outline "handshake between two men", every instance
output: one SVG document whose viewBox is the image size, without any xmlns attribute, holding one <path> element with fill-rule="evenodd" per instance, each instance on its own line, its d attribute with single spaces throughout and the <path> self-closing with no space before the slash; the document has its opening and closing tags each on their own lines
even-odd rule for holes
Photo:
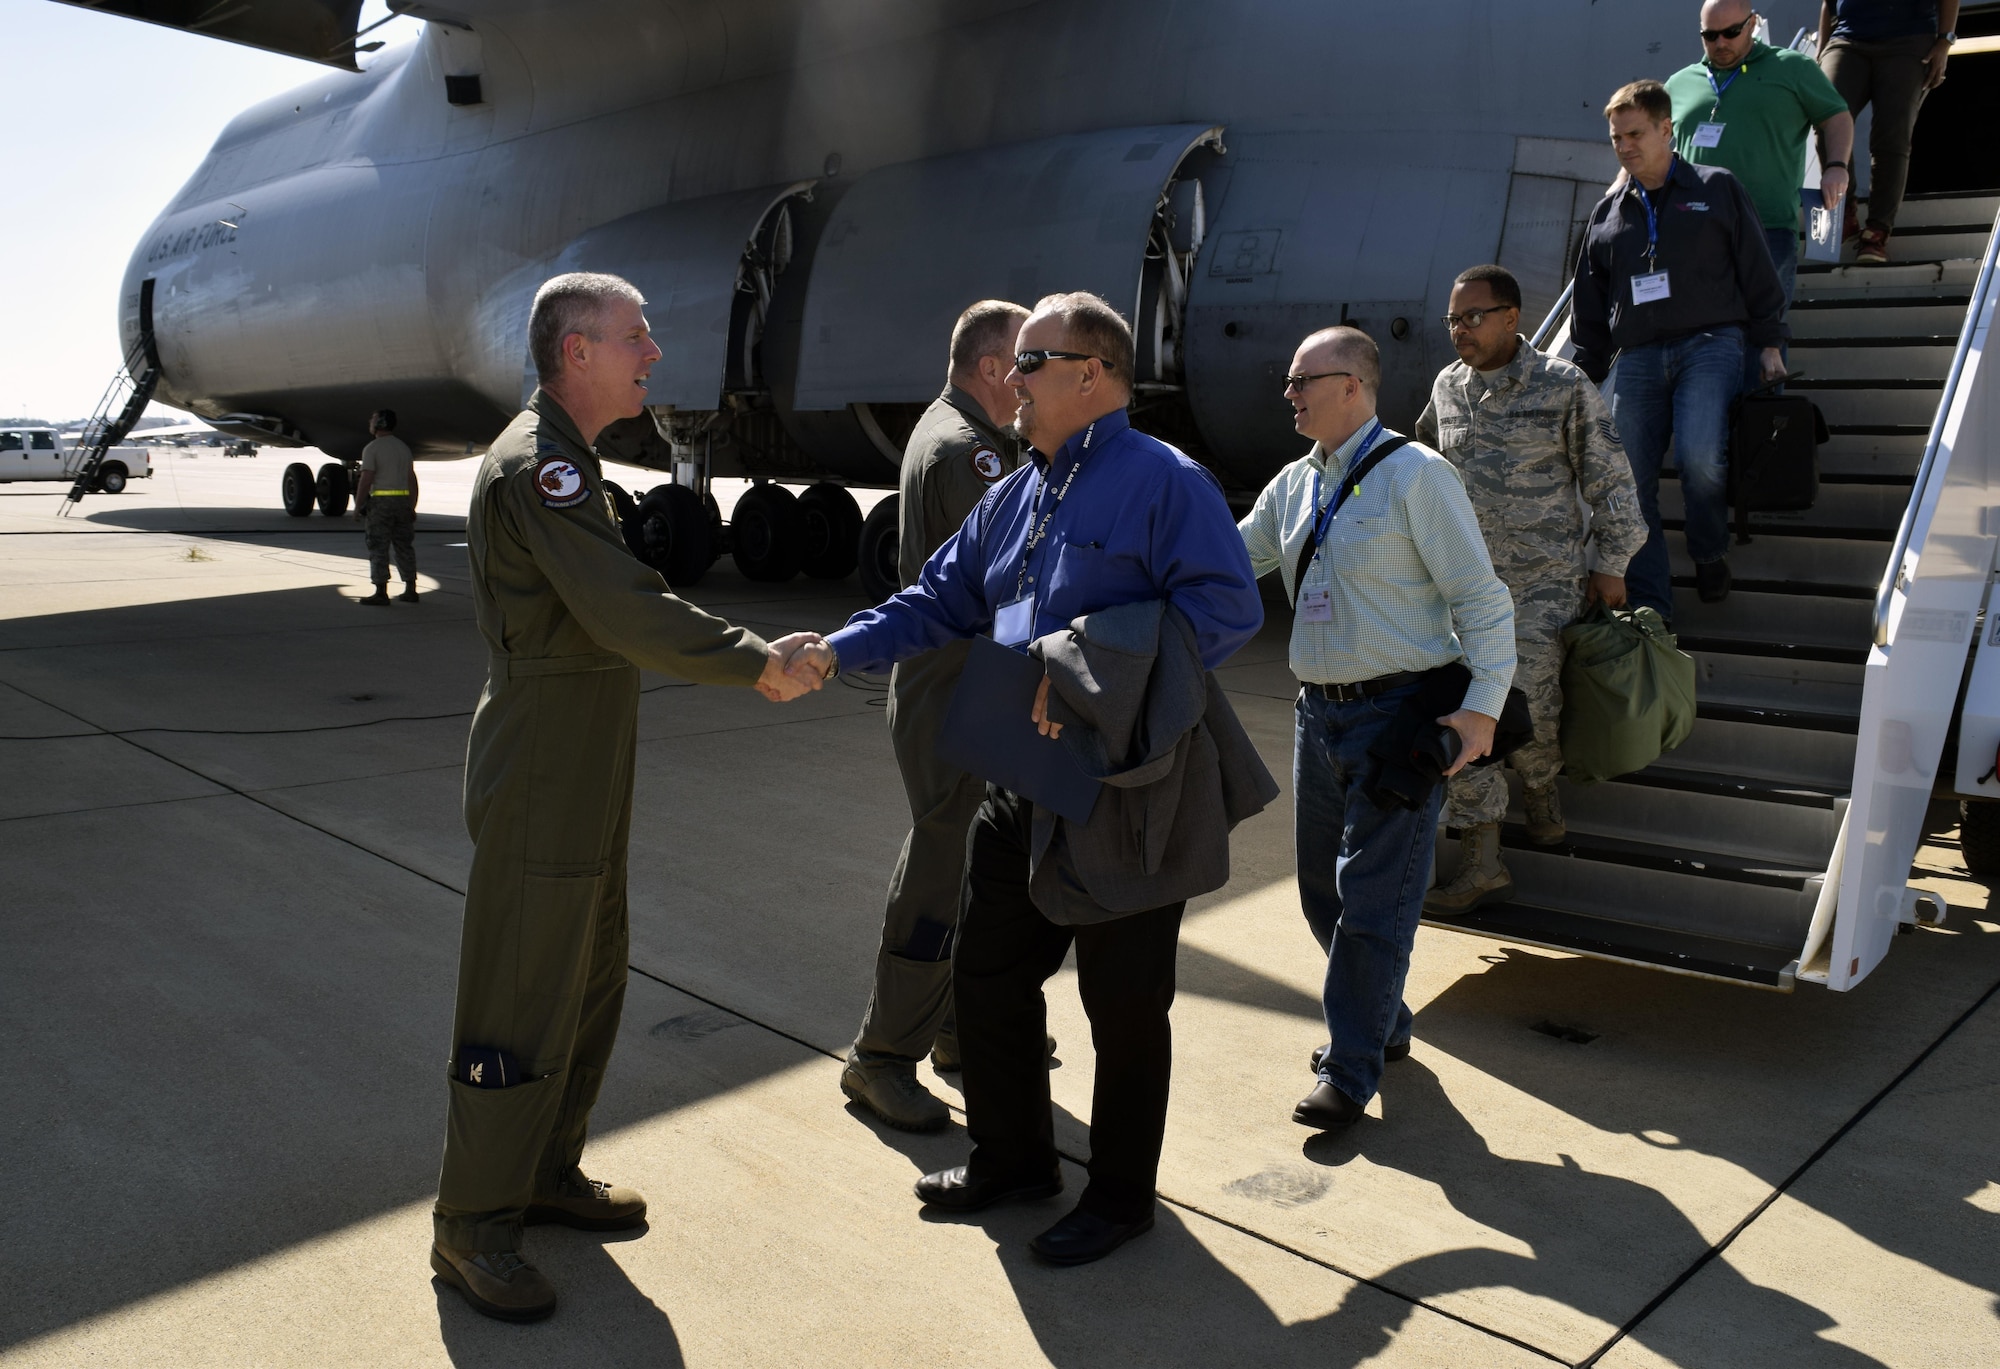
<svg viewBox="0 0 2000 1369">
<path fill-rule="evenodd" d="M 823 635 L 809 631 L 790 634 L 769 644 L 769 659 L 755 686 L 759 693 L 774 702 L 788 702 L 819 689 L 837 672 L 838 655 Z M 1038 687 L 1031 715 L 1041 735 L 1054 739 L 1060 736 L 1063 724 L 1047 718 L 1048 680 L 1045 676 Z"/>
</svg>

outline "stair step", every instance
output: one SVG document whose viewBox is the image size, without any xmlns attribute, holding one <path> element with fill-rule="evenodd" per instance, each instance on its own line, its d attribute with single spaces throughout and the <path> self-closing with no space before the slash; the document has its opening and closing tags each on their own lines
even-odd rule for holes
<svg viewBox="0 0 2000 1369">
<path fill-rule="evenodd" d="M 1721 650 L 1689 650 L 1696 663 L 1697 698 L 1712 704 L 1858 718 L 1860 712 L 1864 664 L 1800 659 L 1785 659 L 1753 653 L 1733 652 L 1725 647 Z"/>
<path fill-rule="evenodd" d="M 1792 986 L 1792 966 L 1800 945 L 1759 945 L 1623 923 L 1611 919 L 1533 905 L 1518 901 L 1474 910 L 1471 914 L 1451 919 L 1425 919 L 1426 925 L 1516 944 L 1570 951 L 1594 957 L 1749 985 L 1788 991 Z"/>
<path fill-rule="evenodd" d="M 1907 262 L 1932 262 L 1981 258 L 1986 248 L 1990 230 L 1990 222 L 1985 225 L 1969 229 L 1963 226 L 1909 227 L 1899 224 L 1889 242 L 1889 260 L 1891 265 Z"/>
<path fill-rule="evenodd" d="M 1881 345 L 1880 340 L 1831 340 L 1795 341 L 1789 349 L 1790 366 L 1805 373 L 1808 379 L 1792 383 L 1795 389 L 1815 388 L 1815 381 L 1898 380 L 1906 384 L 1930 383 L 1940 391 L 1956 347 L 1927 341 L 1908 345 Z"/>
<path fill-rule="evenodd" d="M 1908 195 L 1899 211 L 1897 232 L 1902 233 L 1919 228 L 1945 226 L 1990 228 L 2000 210 L 2000 194 L 1953 194 Z"/>
<path fill-rule="evenodd" d="M 1821 593 L 1842 589 L 1871 596 L 1879 584 L 1893 539 L 1865 540 L 1828 536 L 1801 536 L 1767 531 L 1742 547 L 1733 543 L 1725 551 L 1734 578 L 1747 582 L 1812 588 Z M 1693 566 L 1680 536 L 1667 538 L 1672 578 L 1692 584 Z"/>
<path fill-rule="evenodd" d="M 1509 821 L 1501 826 L 1501 846 L 1507 853 L 1502 860 L 1514 872 L 1518 852 L 1554 860 L 1581 860 L 1731 883 L 1798 892 L 1823 874 L 1825 862 L 1793 862 L 1709 850 L 1705 847 L 1668 845 L 1638 837 L 1613 835 L 1573 829 L 1561 843 L 1545 846 L 1531 841 L 1522 823 Z"/>
<path fill-rule="evenodd" d="M 1796 300 L 1788 317 L 1794 339 L 1837 339 L 1909 338 L 1956 343 L 1970 296 L 1960 293 L 1921 301 L 1892 304 L 1868 302 Z"/>
<path fill-rule="evenodd" d="M 1770 790 L 1735 784 L 1668 782 L 1664 774 L 1649 771 L 1587 786 L 1558 781 L 1565 820 L 1573 833 L 1650 842 L 1681 851 L 1706 851 L 1745 859 L 1815 870 L 1824 870 L 1844 807 L 1832 797 L 1813 793 L 1814 803 L 1784 802 Z M 1521 815 L 1518 804 L 1509 813 L 1517 822 Z"/>
<path fill-rule="evenodd" d="M 1819 461 L 1822 478 L 1843 477 L 1864 477 L 1913 481 L 1921 462 L 1927 433 L 1879 434 L 1834 433 L 1829 442 L 1819 447 Z"/>
<path fill-rule="evenodd" d="M 1777 725 L 1770 718 L 1748 718 L 1732 710 L 1729 718 L 1698 706 L 1698 718 L 1689 738 L 1662 760 L 1676 770 L 1707 776 L 1717 782 L 1762 780 L 1821 792 L 1844 793 L 1851 782 L 1856 742 L 1851 722 L 1847 731 Z"/>
<path fill-rule="evenodd" d="M 1814 536 L 1844 535 L 1861 542 L 1878 537 L 1893 539 L 1910 496 L 1909 486 L 1869 483 L 1823 483 L 1812 509 L 1792 512 L 1757 512 L 1750 515 L 1752 535 L 1767 531 L 1777 535 Z M 1663 521 L 1678 524 L 1684 520 L 1685 507 L 1678 479 L 1662 479 L 1659 488 L 1659 505 Z"/>
<path fill-rule="evenodd" d="M 1915 427 L 1927 430 L 1935 414 L 1942 392 L 1941 387 L 1869 389 L 1814 388 L 1808 380 L 1800 388 L 1819 407 L 1829 427 Z"/>
<path fill-rule="evenodd" d="M 1849 262 L 1838 265 L 1801 263 L 1798 273 L 1793 301 L 1877 297 L 1893 294 L 1916 294 L 1943 289 L 1967 290 L 1976 282 L 1979 260 L 1974 257 L 1939 261 L 1911 261 L 1900 264 L 1866 265 Z"/>
<path fill-rule="evenodd" d="M 1681 861 L 1666 848 L 1610 839 L 1579 838 L 1576 854 L 1528 845 L 1508 846 L 1503 860 L 1514 882 L 1515 897 L 1541 908 L 1587 914 L 1659 929 L 1773 945 L 1802 945 L 1820 878 L 1819 872 L 1777 869 L 1764 879 L 1743 878 L 1749 867 L 1739 863 L 1716 861 L 1716 874 Z M 1440 832 L 1437 852 L 1439 884 L 1455 875 L 1459 846 Z"/>
<path fill-rule="evenodd" d="M 1871 625 L 1871 605 L 1863 600 L 1806 595 L 1761 593 L 1736 589 L 1721 604 L 1703 604 L 1692 588 L 1675 590 L 1673 624 L 1683 650 L 1692 650 L 1691 644 L 1727 649 L 1726 643 L 1739 642 L 1764 648 L 1767 654 L 1793 653 L 1804 659 L 1864 661 Z"/>
</svg>

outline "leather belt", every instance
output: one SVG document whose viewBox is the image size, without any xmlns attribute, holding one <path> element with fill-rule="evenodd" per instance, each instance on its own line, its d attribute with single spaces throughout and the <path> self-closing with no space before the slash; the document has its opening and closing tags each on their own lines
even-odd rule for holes
<svg viewBox="0 0 2000 1369">
<path fill-rule="evenodd" d="M 541 658 L 497 655 L 489 655 L 489 667 L 492 678 L 499 680 L 605 671 L 628 667 L 631 663 L 622 656 L 610 654 L 587 654 L 582 655 Z"/>
<path fill-rule="evenodd" d="M 1307 682 L 1302 685 L 1302 692 L 1315 694 L 1332 702 L 1343 703 L 1358 701 L 1423 679 L 1423 672 L 1405 672 L 1393 673 L 1354 683 L 1321 683 Z"/>
</svg>

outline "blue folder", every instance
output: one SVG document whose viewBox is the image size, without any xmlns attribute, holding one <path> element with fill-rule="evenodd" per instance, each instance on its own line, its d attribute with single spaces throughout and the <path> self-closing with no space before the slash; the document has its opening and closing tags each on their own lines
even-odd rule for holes
<svg viewBox="0 0 2000 1369">
<path fill-rule="evenodd" d="M 946 763 L 1013 792 L 1073 822 L 1087 822 L 1103 784 L 1080 770 L 1065 744 L 1041 735 L 1031 717 L 1034 697 L 1046 670 L 1040 661 L 986 637 L 972 638 L 970 651 L 938 739 L 938 756 Z"/>
</svg>

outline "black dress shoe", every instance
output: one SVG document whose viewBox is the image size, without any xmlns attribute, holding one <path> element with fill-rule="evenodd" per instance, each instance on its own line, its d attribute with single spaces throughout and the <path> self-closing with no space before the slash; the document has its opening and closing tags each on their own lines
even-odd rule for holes
<svg viewBox="0 0 2000 1369">
<path fill-rule="evenodd" d="M 1140 1221 L 1118 1222 L 1078 1208 L 1029 1242 L 1030 1250 L 1045 1262 L 1065 1266 L 1086 1264 L 1102 1258 L 1130 1239 L 1151 1229 L 1155 1218 L 1150 1212 Z"/>
<path fill-rule="evenodd" d="M 1385 1064 L 1403 1060 L 1410 1055 L 1411 1043 L 1407 1040 L 1401 1043 L 1392 1043 L 1386 1046 L 1383 1051 Z M 1323 1059 L 1328 1049 L 1327 1045 L 1314 1048 L 1310 1056 L 1310 1072 L 1317 1077 Z"/>
<path fill-rule="evenodd" d="M 1726 600 L 1730 592 L 1732 577 L 1726 560 L 1720 559 L 1713 562 L 1696 564 L 1695 569 L 1698 597 L 1703 603 L 1717 603 Z"/>
<path fill-rule="evenodd" d="M 926 1205 L 950 1212 L 963 1213 L 975 1212 L 1005 1201 L 1039 1199 L 1054 1196 L 1062 1191 L 1063 1183 L 1060 1173 L 1042 1177 L 1017 1175 L 983 1178 L 968 1176 L 967 1166 L 960 1166 L 926 1175 L 915 1184 L 915 1193 Z"/>
<path fill-rule="evenodd" d="M 1293 1116 L 1295 1122 L 1322 1132 L 1342 1132 L 1364 1115 L 1364 1107 L 1330 1084 L 1321 1081 L 1311 1093 L 1296 1105 Z"/>
</svg>

